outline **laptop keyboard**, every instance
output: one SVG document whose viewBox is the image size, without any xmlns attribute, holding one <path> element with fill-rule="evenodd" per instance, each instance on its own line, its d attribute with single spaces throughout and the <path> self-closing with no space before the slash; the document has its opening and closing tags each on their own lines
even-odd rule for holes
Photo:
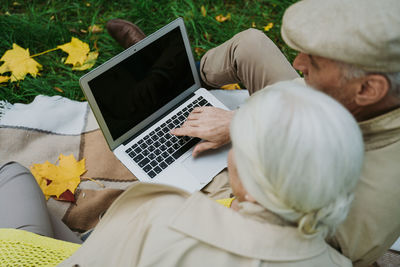
<svg viewBox="0 0 400 267">
<path fill-rule="evenodd" d="M 200 139 L 187 136 L 178 137 L 170 134 L 170 130 L 181 126 L 185 121 L 190 112 L 196 107 L 205 106 L 212 106 L 209 102 L 201 96 L 183 108 L 169 119 L 133 145 L 125 151 L 132 159 L 135 162 L 152 178 L 159 174 L 193 146 L 200 141 Z"/>
</svg>

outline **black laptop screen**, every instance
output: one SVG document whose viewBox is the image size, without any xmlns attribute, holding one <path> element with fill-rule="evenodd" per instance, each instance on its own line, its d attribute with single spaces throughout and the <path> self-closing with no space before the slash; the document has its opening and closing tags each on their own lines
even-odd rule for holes
<svg viewBox="0 0 400 267">
<path fill-rule="evenodd" d="M 108 127 L 113 139 L 115 140 L 181 93 L 190 87 L 195 83 L 192 73 L 182 37 L 179 27 L 160 38 L 124 60 L 89 82 L 93 95 Z"/>
</svg>

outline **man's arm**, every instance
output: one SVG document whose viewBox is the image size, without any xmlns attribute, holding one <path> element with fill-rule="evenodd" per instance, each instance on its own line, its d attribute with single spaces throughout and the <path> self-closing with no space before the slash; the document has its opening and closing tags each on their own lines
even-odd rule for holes
<svg viewBox="0 0 400 267">
<path fill-rule="evenodd" d="M 297 73 L 279 49 L 263 32 L 254 29 L 250 29 L 237 34 L 229 40 L 222 44 L 208 51 L 201 59 L 200 73 L 203 82 L 212 87 L 219 88 L 223 85 L 234 83 L 242 83 L 249 92 L 251 94 L 273 83 L 284 80 L 291 80 L 299 77 Z M 170 132 L 179 136 L 187 135 L 201 138 L 205 141 L 197 145 L 193 152 L 193 157 L 206 150 L 216 148 L 230 142 L 229 129 L 230 122 L 234 112 L 210 107 L 195 109 L 189 116 L 187 121 L 181 127 Z"/>
<path fill-rule="evenodd" d="M 193 157 L 197 156 L 201 152 L 211 149 L 216 149 L 230 142 L 230 137 L 229 128 L 234 112 L 235 111 L 229 111 L 214 107 L 197 107 L 191 112 L 183 125 L 179 128 L 173 129 L 170 133 L 179 136 L 191 136 L 198 137 L 204 140 L 204 141 L 196 145 L 193 151 Z"/>
</svg>

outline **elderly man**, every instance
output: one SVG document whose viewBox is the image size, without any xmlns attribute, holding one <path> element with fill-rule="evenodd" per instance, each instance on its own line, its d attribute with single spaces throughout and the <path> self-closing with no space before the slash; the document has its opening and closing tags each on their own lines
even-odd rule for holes
<svg viewBox="0 0 400 267">
<path fill-rule="evenodd" d="M 366 154 L 362 177 L 356 189 L 355 198 L 349 215 L 344 224 L 340 226 L 332 243 L 340 251 L 352 260 L 355 266 L 366 266 L 372 263 L 388 249 L 400 235 L 400 164 L 400 2 L 396 0 L 349 0 L 305 0 L 297 3 L 288 8 L 284 14 L 282 26 L 282 36 L 287 45 L 300 52 L 293 63 L 294 68 L 302 72 L 307 84 L 330 95 L 342 103 L 357 119 L 364 135 Z M 240 82 L 252 93 L 277 81 L 298 78 L 297 74 L 277 48 L 264 34 L 253 29 L 238 34 L 220 46 L 209 51 L 202 57 L 200 69 L 201 77 L 206 84 L 216 87 L 226 84 Z M 174 134 L 196 136 L 206 140 L 195 148 L 194 154 L 218 147 L 229 142 L 229 125 L 233 112 L 208 107 L 195 109 L 182 127 L 173 131 Z M 117 32 L 132 44 L 143 34 L 127 24 L 109 25 L 110 34 L 115 37 Z"/>
</svg>

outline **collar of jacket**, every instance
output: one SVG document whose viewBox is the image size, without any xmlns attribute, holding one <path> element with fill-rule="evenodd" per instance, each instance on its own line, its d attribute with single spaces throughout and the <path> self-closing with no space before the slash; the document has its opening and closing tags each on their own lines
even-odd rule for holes
<svg viewBox="0 0 400 267">
<path fill-rule="evenodd" d="M 365 146 L 366 151 L 371 150 L 382 148 L 397 142 L 400 141 L 400 108 L 399 108 L 392 111 L 366 121 L 360 122 L 359 125 L 362 131 L 364 140 Z"/>
<path fill-rule="evenodd" d="M 213 246 L 238 255 L 269 261 L 296 261 L 314 257 L 324 252 L 328 247 L 321 236 L 317 236 L 313 238 L 307 239 L 300 235 L 295 227 L 274 225 L 266 221 L 256 220 L 219 204 L 198 192 L 189 197 L 184 204 L 173 217 L 172 221 L 169 223 L 169 227 L 174 230 Z"/>
</svg>

